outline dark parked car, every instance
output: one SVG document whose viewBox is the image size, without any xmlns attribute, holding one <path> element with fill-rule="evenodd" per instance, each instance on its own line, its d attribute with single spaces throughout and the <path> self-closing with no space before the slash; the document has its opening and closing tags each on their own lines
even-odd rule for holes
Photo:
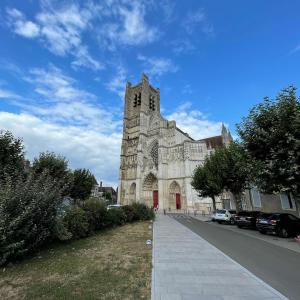
<svg viewBox="0 0 300 300">
<path fill-rule="evenodd" d="M 236 225 L 240 228 L 244 227 L 256 229 L 256 222 L 257 216 L 261 213 L 258 211 L 242 211 L 238 213 L 237 214 L 235 217 L 235 221 Z"/>
<path fill-rule="evenodd" d="M 300 219 L 293 215 L 284 213 L 276 213 L 272 214 L 262 214 L 258 216 L 256 226 L 260 233 L 264 234 L 270 232 L 270 233 L 274 233 L 281 237 L 285 237 L 294 236 L 300 234 Z"/>
</svg>

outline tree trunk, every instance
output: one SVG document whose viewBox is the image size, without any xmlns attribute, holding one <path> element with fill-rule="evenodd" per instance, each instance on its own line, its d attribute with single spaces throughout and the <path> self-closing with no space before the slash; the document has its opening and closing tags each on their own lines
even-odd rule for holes
<svg viewBox="0 0 300 300">
<path fill-rule="evenodd" d="M 241 195 L 240 193 L 238 194 L 233 194 L 234 199 L 236 208 L 236 211 L 237 213 L 241 211 L 242 210 L 242 206 L 241 203 L 242 205 L 241 201 L 242 203 L 241 199 Z"/>
<path fill-rule="evenodd" d="M 216 210 L 216 202 L 214 194 L 212 197 L 213 209 L 215 212 Z"/>
</svg>

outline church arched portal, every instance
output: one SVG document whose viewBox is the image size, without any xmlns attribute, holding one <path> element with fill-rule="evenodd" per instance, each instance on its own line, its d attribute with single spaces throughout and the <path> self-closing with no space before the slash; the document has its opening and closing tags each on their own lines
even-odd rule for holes
<svg viewBox="0 0 300 300">
<path fill-rule="evenodd" d="M 158 208 L 159 204 L 158 191 L 158 183 L 157 179 L 155 175 L 151 173 L 149 173 L 145 178 L 143 184 L 143 198 L 145 202 L 145 204 L 149 206 L 150 207 Z"/>
<path fill-rule="evenodd" d="M 169 191 L 169 208 L 172 209 L 181 209 L 182 204 L 181 201 L 181 190 L 179 184 L 175 181 L 174 181 L 170 184 Z"/>
</svg>

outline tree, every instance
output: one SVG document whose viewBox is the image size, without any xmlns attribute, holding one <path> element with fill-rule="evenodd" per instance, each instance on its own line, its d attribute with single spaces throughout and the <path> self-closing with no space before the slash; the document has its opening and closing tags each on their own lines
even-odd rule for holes
<svg viewBox="0 0 300 300">
<path fill-rule="evenodd" d="M 196 168 L 193 175 L 191 184 L 198 193 L 199 197 L 211 197 L 213 204 L 213 210 L 216 210 L 216 202 L 215 197 L 222 193 L 223 190 L 222 185 L 222 178 L 219 171 L 220 159 L 214 152 L 212 155 L 206 158 L 203 165 Z"/>
<path fill-rule="evenodd" d="M 242 203 L 241 198 L 243 193 L 245 189 L 249 187 L 249 183 L 251 180 L 251 168 L 246 153 L 241 145 L 236 142 L 232 142 L 228 147 L 224 147 L 216 150 L 215 155 L 222 157 L 222 161 L 218 168 L 221 173 L 222 179 L 222 188 L 231 192 L 234 198 L 237 212 L 242 209 Z"/>
<path fill-rule="evenodd" d="M 93 186 L 98 183 L 97 182 L 94 176 L 89 170 L 83 169 L 76 169 L 73 173 L 73 182 L 72 187 L 70 192 L 70 196 L 74 199 L 84 200 L 88 198 L 90 196 Z"/>
<path fill-rule="evenodd" d="M 25 163 L 24 154 L 24 148 L 22 140 L 18 138 L 14 138 L 12 134 L 8 131 L 0 131 L 0 181 L 4 179 L 5 174 L 12 176 L 24 170 Z"/>
<path fill-rule="evenodd" d="M 233 142 L 227 147 L 219 147 L 208 157 L 206 159 L 203 166 L 198 167 L 195 171 L 193 176 L 192 185 L 202 197 L 211 197 L 213 201 L 213 208 L 216 209 L 215 196 L 219 195 L 225 190 L 230 191 L 233 195 L 237 211 L 241 210 L 241 196 L 243 191 L 248 187 L 251 176 L 251 174 L 246 154 L 241 146 L 237 142 Z"/>
<path fill-rule="evenodd" d="M 72 185 L 73 177 L 72 179 L 72 174 L 68 168 L 68 162 L 65 157 L 56 154 L 52 152 L 44 152 L 40 153 L 39 157 L 34 159 L 32 166 L 32 171 L 33 169 L 34 174 L 39 175 L 46 171 L 60 187 L 63 187 L 63 194 L 65 195 L 69 194 L 69 191 Z"/>
<path fill-rule="evenodd" d="M 262 191 L 270 193 L 286 191 L 292 193 L 296 199 L 300 192 L 300 101 L 296 94 L 296 87 L 290 86 L 279 93 L 275 100 L 270 100 L 267 96 L 263 102 L 253 107 L 247 117 L 243 118 L 242 122 L 238 126 L 238 132 L 241 138 L 242 143 L 252 160 L 253 166 L 256 170 L 256 182 Z"/>
<path fill-rule="evenodd" d="M 18 259 L 26 254 L 34 251 L 47 242 L 54 238 L 55 232 L 57 212 L 62 200 L 61 192 L 59 187 L 47 173 L 43 172 L 37 177 L 32 174 L 28 174 L 25 179 L 21 174 L 13 178 L 8 176 L 0 186 L 0 265 L 12 260 Z"/>
</svg>

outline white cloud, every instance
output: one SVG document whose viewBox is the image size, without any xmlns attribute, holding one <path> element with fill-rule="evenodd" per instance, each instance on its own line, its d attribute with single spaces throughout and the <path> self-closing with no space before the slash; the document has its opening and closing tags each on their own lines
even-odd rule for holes
<svg viewBox="0 0 300 300">
<path fill-rule="evenodd" d="M 36 16 L 36 22 L 26 20 L 26 18 L 23 13 L 16 9 L 7 9 L 8 22 L 13 29 L 15 33 L 27 38 L 38 38 L 46 46 L 48 50 L 57 55 L 62 56 L 71 55 L 75 58 L 72 64 L 75 67 L 86 67 L 95 70 L 99 70 L 103 68 L 102 64 L 90 56 L 87 46 L 83 45 L 82 36 L 83 32 L 89 28 L 91 20 L 95 17 L 97 10 L 92 10 L 95 6 L 87 6 L 81 7 L 74 3 L 57 7 L 53 7 L 50 1 L 42 1 L 42 10 Z"/>
<path fill-rule="evenodd" d="M 192 138 L 196 139 L 200 139 L 209 137 L 219 135 L 221 134 L 221 130 L 222 122 L 218 122 L 209 120 L 203 113 L 197 110 L 191 110 L 191 102 L 187 102 L 182 105 L 178 107 L 175 111 L 166 116 L 168 120 L 175 120 L 178 127 L 183 131 L 188 133 Z"/>
<path fill-rule="evenodd" d="M 119 157 L 122 137 L 121 132 L 117 132 L 109 134 L 104 134 L 92 129 L 84 129 L 79 127 L 64 125 L 60 125 L 50 122 L 46 122 L 42 119 L 31 114 L 25 113 L 17 114 L 5 112 L 0 112 L 0 128 L 11 131 L 16 136 L 23 138 L 26 150 L 26 156 L 31 160 L 41 152 L 46 151 L 53 151 L 65 156 L 69 161 L 71 168 L 89 168 L 98 179 L 115 186 L 117 185 L 119 165 Z"/>
<path fill-rule="evenodd" d="M 178 68 L 170 59 L 158 57 L 146 57 L 142 55 L 138 55 L 138 60 L 142 61 L 143 62 L 143 66 L 145 69 L 145 73 L 146 73 L 153 76 L 160 76 L 166 73 L 173 73 L 178 71 Z"/>
<path fill-rule="evenodd" d="M 39 36 L 40 32 L 40 27 L 36 24 L 30 21 L 27 21 L 24 15 L 19 10 L 15 9 L 7 9 L 8 20 L 11 25 L 12 25 L 14 32 L 18 34 L 27 38 L 34 38 Z"/>
<path fill-rule="evenodd" d="M 145 20 L 146 8 L 146 4 L 141 1 L 109 1 L 109 6 L 111 10 L 108 16 L 111 17 L 109 21 L 104 22 L 99 29 L 99 41 L 101 45 L 106 47 L 111 50 L 115 50 L 120 45 L 126 45 L 133 46 L 147 44 L 152 42 L 158 38 L 159 34 L 157 28 L 148 24 Z"/>
<path fill-rule="evenodd" d="M 117 67 L 117 71 L 116 74 L 106 85 L 107 89 L 115 93 L 120 97 L 123 99 L 125 91 L 126 79 L 126 71 L 124 67 L 120 65 Z"/>
<path fill-rule="evenodd" d="M 39 94 L 43 96 L 50 101 L 54 102 L 59 101 L 68 101 L 68 102 L 81 100 L 84 99 L 91 99 L 96 97 L 92 94 L 76 87 L 77 82 L 71 77 L 63 73 L 61 69 L 58 68 L 51 64 L 48 69 L 36 68 L 30 70 L 30 75 L 24 78 L 29 82 L 35 87 L 35 91 Z"/>
<path fill-rule="evenodd" d="M 203 9 L 198 9 L 198 10 L 188 13 L 183 22 L 182 25 L 185 30 L 188 34 L 192 34 L 196 29 L 200 27 L 201 30 L 204 34 L 209 35 L 213 35 L 214 33 L 214 29 L 213 25 L 209 22 L 205 13 Z"/>
<path fill-rule="evenodd" d="M 195 45 L 189 40 L 187 39 L 179 39 L 175 40 L 170 43 L 172 48 L 172 51 L 176 54 L 178 55 L 183 53 L 187 53 L 192 51 L 196 49 Z"/>
<path fill-rule="evenodd" d="M 105 133 L 119 130 L 122 124 L 119 119 L 118 111 L 114 109 L 104 109 L 100 104 L 97 97 L 93 94 L 78 87 L 78 82 L 71 77 L 65 74 L 57 67 L 52 65 L 47 69 L 42 69 L 38 68 L 30 70 L 30 75 L 25 78 L 32 86 L 34 90 L 38 95 L 37 100 L 30 103 L 23 103 L 19 105 L 26 111 L 47 121 L 62 124 L 91 128 L 100 132 Z"/>
<path fill-rule="evenodd" d="M 24 78 L 31 86 L 36 95 L 31 95 L 31 99 L 19 97 L 18 102 L 21 113 L 0 112 L 0 128 L 12 131 L 16 135 L 24 138 L 27 154 L 30 159 L 42 152 L 47 150 L 64 155 L 70 162 L 71 168 L 88 168 L 96 175 L 98 179 L 116 185 L 118 178 L 120 147 L 122 135 L 122 122 L 119 110 L 114 108 L 103 107 L 97 96 L 79 87 L 79 83 L 60 69 L 52 65 L 47 69 L 37 68 L 30 70 L 28 75 Z M 12 92 L 0 88 L 0 96 L 7 97 L 15 96 Z"/>
<path fill-rule="evenodd" d="M 20 96 L 11 91 L 4 89 L 0 88 L 0 98 L 7 99 L 16 99 L 20 98 Z"/>
</svg>

